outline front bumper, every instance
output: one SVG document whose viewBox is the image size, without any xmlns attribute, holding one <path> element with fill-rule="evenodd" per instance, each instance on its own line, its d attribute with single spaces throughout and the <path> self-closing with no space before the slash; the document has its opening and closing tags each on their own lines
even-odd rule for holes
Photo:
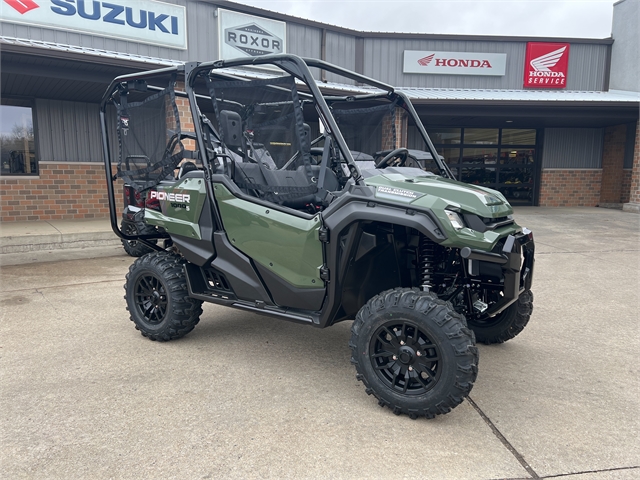
<svg viewBox="0 0 640 480">
<path fill-rule="evenodd" d="M 459 252 L 462 257 L 469 260 L 469 271 L 472 275 L 481 270 L 484 262 L 500 266 L 504 280 L 503 293 L 501 300 L 493 305 L 484 313 L 488 316 L 495 316 L 503 311 L 516 301 L 522 292 L 531 288 L 533 277 L 535 249 L 533 233 L 524 227 L 522 232 L 515 235 L 509 235 L 506 239 L 501 252 L 487 252 L 466 247 Z"/>
</svg>

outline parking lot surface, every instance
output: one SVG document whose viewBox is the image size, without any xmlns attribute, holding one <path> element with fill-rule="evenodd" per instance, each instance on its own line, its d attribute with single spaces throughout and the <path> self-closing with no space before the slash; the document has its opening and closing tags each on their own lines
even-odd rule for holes
<svg viewBox="0 0 640 480">
<path fill-rule="evenodd" d="M 350 321 L 322 330 L 206 304 L 199 326 L 185 338 L 165 344 L 143 339 L 130 322 L 123 297 L 124 276 L 133 259 L 121 254 L 102 258 L 54 261 L 2 267 L 0 303 L 0 478 L 89 479 L 115 478 L 240 479 L 264 478 L 479 479 L 561 478 L 571 480 L 640 479 L 640 331 L 639 324 L 640 216 L 614 210 L 518 208 L 516 221 L 534 231 L 536 242 L 535 300 L 532 320 L 521 335 L 503 345 L 480 346 L 479 376 L 469 399 L 447 415 L 414 421 L 379 407 L 356 380 L 348 346 Z"/>
</svg>

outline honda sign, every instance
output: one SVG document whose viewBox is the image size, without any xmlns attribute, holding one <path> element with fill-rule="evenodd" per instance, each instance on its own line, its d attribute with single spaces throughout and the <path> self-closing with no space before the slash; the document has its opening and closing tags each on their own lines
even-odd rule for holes
<svg viewBox="0 0 640 480">
<path fill-rule="evenodd" d="M 524 82 L 524 88 L 551 88 L 560 89 L 566 87 L 568 68 L 569 48 L 571 44 L 565 43 L 547 43 L 529 42 L 527 45 L 525 61 Z"/>
<path fill-rule="evenodd" d="M 504 76 L 506 69 L 506 54 L 494 53 L 452 52 L 420 51 L 404 51 L 404 73 L 438 74 L 455 75 L 477 75 Z"/>
</svg>

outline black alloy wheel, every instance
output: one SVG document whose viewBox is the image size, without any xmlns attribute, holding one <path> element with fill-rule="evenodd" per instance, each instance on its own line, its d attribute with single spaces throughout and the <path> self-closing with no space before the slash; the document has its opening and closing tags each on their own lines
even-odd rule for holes
<svg viewBox="0 0 640 480">
<path fill-rule="evenodd" d="M 351 363 L 356 367 L 356 378 L 364 383 L 366 393 L 376 397 L 380 406 L 387 406 L 396 414 L 406 414 L 413 419 L 420 417 L 433 418 L 437 415 L 447 413 L 460 404 L 469 393 L 477 376 L 478 355 L 473 332 L 467 328 L 464 317 L 455 311 L 450 303 L 440 300 L 434 293 L 408 288 L 396 288 L 374 296 L 361 308 L 352 324 L 350 346 L 352 353 Z"/>
<path fill-rule="evenodd" d="M 126 279 L 125 287 L 127 306 L 131 319 L 142 335 L 152 340 L 165 341 L 180 338 L 190 332 L 197 324 L 202 313 L 202 302 L 189 297 L 184 268 L 185 260 L 178 255 L 164 251 L 147 254 L 137 259 L 130 267 Z"/>
<path fill-rule="evenodd" d="M 400 323 L 396 321 L 391 321 L 378 328 L 372 337 L 370 344 L 370 356 L 373 367 L 379 379 L 390 388 L 399 393 L 409 395 L 421 395 L 433 388 L 440 378 L 441 371 L 439 364 L 441 356 L 439 347 L 433 343 L 426 332 L 413 322 L 407 321 Z"/>
<path fill-rule="evenodd" d="M 166 288 L 160 279 L 150 274 L 138 277 L 134 286 L 135 296 L 135 302 L 139 313 L 147 319 L 150 324 L 159 324 L 164 320 L 167 314 L 168 302 Z"/>
</svg>

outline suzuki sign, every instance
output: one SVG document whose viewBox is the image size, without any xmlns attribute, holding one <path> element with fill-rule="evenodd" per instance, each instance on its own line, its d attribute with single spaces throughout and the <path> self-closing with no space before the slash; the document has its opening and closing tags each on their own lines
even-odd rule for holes
<svg viewBox="0 0 640 480">
<path fill-rule="evenodd" d="M 132 2 L 121 0 L 112 0 L 105 2 L 94 0 L 1 0 L 0 20 L 8 22 L 24 24 L 59 30 L 65 30 L 138 42 L 179 49 L 187 49 L 186 20 L 185 6 L 174 5 L 151 0 L 139 0 Z"/>
<path fill-rule="evenodd" d="M 404 51 L 404 62 L 403 73 L 437 74 L 458 75 L 478 75 L 505 76 L 507 54 L 491 53 L 453 52 L 416 51 Z"/>
<path fill-rule="evenodd" d="M 529 42 L 527 45 L 525 61 L 524 82 L 524 88 L 565 88 L 567 80 L 569 50 L 570 44 L 566 43 L 545 43 Z"/>
<path fill-rule="evenodd" d="M 220 51 L 219 55 L 221 59 L 229 59 L 241 57 L 253 57 L 262 55 L 286 53 L 286 24 L 282 22 L 218 8 L 218 26 Z"/>
</svg>

